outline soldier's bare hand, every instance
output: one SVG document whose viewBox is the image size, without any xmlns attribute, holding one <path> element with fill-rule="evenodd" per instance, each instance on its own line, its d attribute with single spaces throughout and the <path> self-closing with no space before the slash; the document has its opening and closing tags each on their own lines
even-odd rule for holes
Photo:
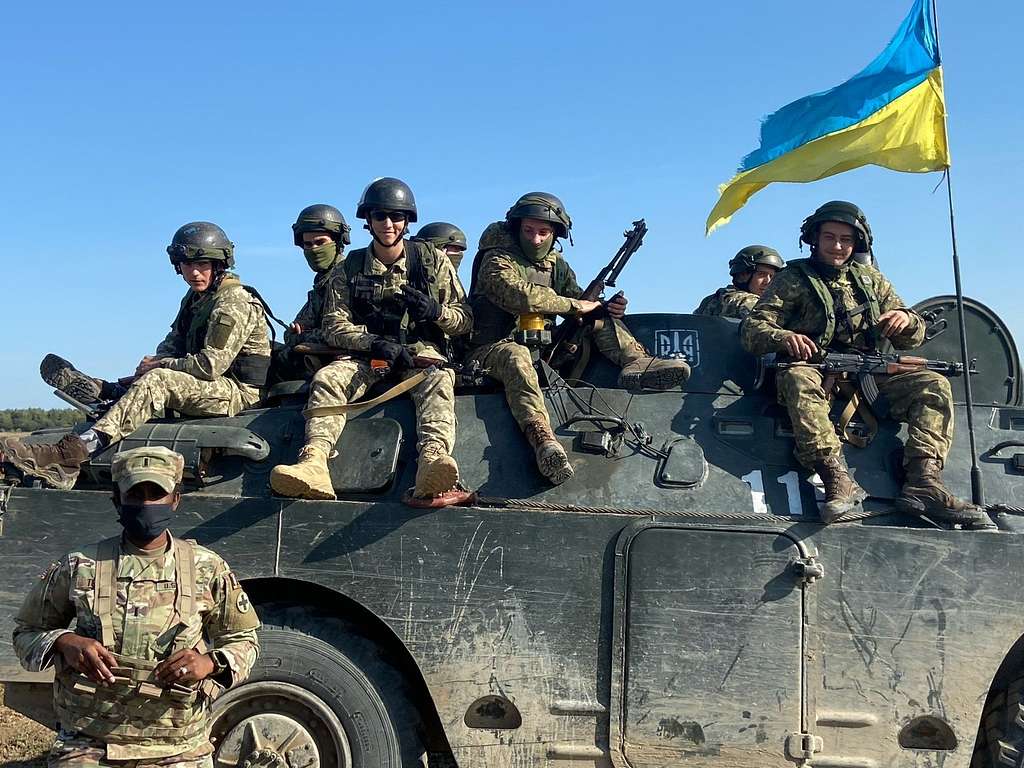
<svg viewBox="0 0 1024 768">
<path fill-rule="evenodd" d="M 610 316 L 616 319 L 621 319 L 625 316 L 628 300 L 621 291 L 613 296 L 605 305 Z"/>
<path fill-rule="evenodd" d="M 603 306 L 602 302 L 598 301 L 583 300 L 579 300 L 580 306 L 579 314 L 584 315 L 599 309 Z"/>
<path fill-rule="evenodd" d="M 786 350 L 788 355 L 794 359 L 799 360 L 809 360 L 818 350 L 816 344 L 807 336 L 803 334 L 793 333 L 785 339 Z"/>
<path fill-rule="evenodd" d="M 883 313 L 879 318 L 877 326 L 882 335 L 887 338 L 897 335 L 906 329 L 910 323 L 910 315 L 906 310 L 896 309 Z"/>
<path fill-rule="evenodd" d="M 160 361 L 164 358 L 153 356 L 144 356 L 138 365 L 135 373 L 135 377 L 139 377 L 151 370 L 159 366 Z"/>
<path fill-rule="evenodd" d="M 302 333 L 303 330 L 300 324 L 296 322 L 292 322 L 288 327 L 289 331 L 297 335 Z"/>
<path fill-rule="evenodd" d="M 189 684 L 203 680 L 214 671 L 214 662 L 209 655 L 199 653 L 193 649 L 187 649 L 178 652 L 163 661 L 154 668 L 154 674 L 162 685 L 179 684 Z"/>
<path fill-rule="evenodd" d="M 88 677 L 92 681 L 105 686 L 114 683 L 115 679 L 110 669 L 117 666 L 117 661 L 111 652 L 95 639 L 85 637 L 72 633 L 65 633 L 54 642 L 54 649 L 61 653 L 65 663 Z"/>
</svg>

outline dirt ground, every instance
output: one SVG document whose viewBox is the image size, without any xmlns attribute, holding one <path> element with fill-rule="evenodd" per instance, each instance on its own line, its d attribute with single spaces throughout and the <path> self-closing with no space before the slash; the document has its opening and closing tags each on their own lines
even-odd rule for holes
<svg viewBox="0 0 1024 768">
<path fill-rule="evenodd" d="M 44 768 L 46 755 L 54 738 L 54 732 L 17 713 L 3 705 L 3 688 L 0 684 L 0 766 L 7 768 Z"/>
</svg>

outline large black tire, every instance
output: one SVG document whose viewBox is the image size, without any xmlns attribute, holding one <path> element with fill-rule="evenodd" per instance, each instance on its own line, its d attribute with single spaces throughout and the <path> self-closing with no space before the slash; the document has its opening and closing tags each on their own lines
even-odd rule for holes
<svg viewBox="0 0 1024 768">
<path fill-rule="evenodd" d="M 268 714 L 285 722 L 285 731 L 293 723 L 303 725 L 302 738 L 293 743 L 315 751 L 321 768 L 400 768 L 419 764 L 422 753 L 418 713 L 412 705 L 401 675 L 383 658 L 375 641 L 357 634 L 354 627 L 333 617 L 316 618 L 305 612 L 260 610 L 265 622 L 259 633 L 262 651 L 246 684 L 225 694 L 216 702 L 213 735 L 219 754 L 230 751 L 225 745 L 251 721 L 256 730 L 268 723 Z"/>
<path fill-rule="evenodd" d="M 982 718 L 981 726 L 971 763 L 971 768 L 1024 768 L 1024 675 L 1011 680 L 1005 689 L 1001 689 L 993 693 L 986 705 Z"/>
</svg>

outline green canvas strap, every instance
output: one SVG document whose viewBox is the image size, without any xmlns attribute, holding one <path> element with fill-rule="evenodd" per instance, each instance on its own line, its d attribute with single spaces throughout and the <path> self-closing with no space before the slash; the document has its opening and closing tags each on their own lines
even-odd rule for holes
<svg viewBox="0 0 1024 768">
<path fill-rule="evenodd" d="M 113 627 L 113 609 L 117 591 L 117 561 L 120 549 L 120 537 L 111 537 L 100 542 L 97 546 L 97 555 L 94 584 L 94 611 L 100 624 L 100 642 L 111 651 L 115 648 L 115 637 Z"/>
</svg>

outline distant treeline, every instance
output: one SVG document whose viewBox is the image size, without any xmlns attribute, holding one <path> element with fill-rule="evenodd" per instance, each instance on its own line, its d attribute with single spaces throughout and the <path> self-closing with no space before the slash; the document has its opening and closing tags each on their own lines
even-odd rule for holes
<svg viewBox="0 0 1024 768">
<path fill-rule="evenodd" d="M 70 426 L 83 419 L 83 415 L 75 409 L 52 409 L 29 408 L 25 409 L 6 409 L 0 410 L 0 432 L 28 432 L 39 429 L 53 427 Z"/>
</svg>

